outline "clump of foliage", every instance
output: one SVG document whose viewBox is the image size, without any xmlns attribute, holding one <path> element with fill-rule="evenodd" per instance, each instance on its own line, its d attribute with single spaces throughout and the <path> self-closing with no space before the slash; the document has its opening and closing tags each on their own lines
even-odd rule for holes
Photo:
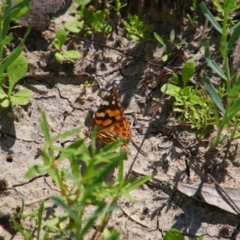
<svg viewBox="0 0 240 240">
<path fill-rule="evenodd" d="M 78 137 L 74 142 L 65 147 L 61 147 L 56 143 L 60 140 L 72 136 L 76 136 L 82 128 L 78 127 L 53 137 L 50 133 L 45 113 L 42 113 L 41 126 L 45 139 L 45 143 L 42 152 L 42 157 L 43 163 L 39 165 L 35 165 L 28 170 L 25 177 L 31 178 L 39 174 L 43 174 L 48 173 L 59 190 L 59 195 L 51 198 L 56 205 L 63 209 L 65 213 L 57 215 L 51 216 L 49 220 L 43 220 L 44 201 L 42 202 L 38 210 L 35 211 L 35 218 L 37 226 L 37 238 L 33 237 L 31 229 L 25 229 L 21 224 L 14 221 L 16 227 L 24 237 L 24 239 L 49 239 L 50 235 L 52 239 L 86 239 L 86 235 L 96 222 L 99 224 L 91 239 L 97 239 L 102 234 L 110 239 L 118 239 L 120 234 L 116 230 L 112 231 L 108 230 L 107 225 L 111 212 L 118 208 L 117 201 L 120 196 L 124 196 L 131 200 L 130 192 L 149 180 L 153 176 L 145 176 L 136 180 L 124 179 L 124 160 L 126 156 L 126 152 L 121 150 L 117 153 L 116 150 L 124 141 L 117 141 L 107 145 L 97 152 L 95 148 L 95 136 L 96 132 L 92 134 L 92 143 L 89 150 L 86 146 L 84 140 Z M 107 174 L 116 168 L 118 169 L 117 177 L 109 183 L 104 180 Z M 90 216 L 86 215 L 87 210 L 90 205 L 95 209 Z M 59 167 L 62 162 L 69 162 L 69 168 Z M 41 231 L 45 238 L 40 238 Z M 82 170 L 78 167 L 80 163 Z M 98 165 L 102 165 L 101 169 Z"/>
<path fill-rule="evenodd" d="M 134 40 L 139 43 L 142 42 L 146 41 L 151 40 L 151 34 L 153 30 L 153 26 L 145 24 L 141 21 L 137 15 L 134 15 L 128 14 L 128 21 L 124 21 L 123 23 L 127 32 L 127 37 Z"/>
<path fill-rule="evenodd" d="M 25 105 L 29 103 L 29 98 L 33 96 L 33 92 L 28 89 L 23 89 L 16 92 L 14 89 L 15 85 L 24 77 L 27 71 L 28 67 L 28 62 L 26 58 L 21 55 L 24 47 L 23 45 L 26 38 L 30 31 L 30 26 L 27 30 L 22 40 L 18 46 L 11 52 L 5 57 L 5 49 L 13 40 L 13 36 L 12 32 L 9 32 L 10 25 L 10 21 L 18 18 L 24 14 L 28 10 L 31 0 L 24 0 L 19 2 L 12 6 L 11 0 L 7 0 L 5 5 L 1 0 L 0 5 L 0 43 L 0 62 L 1 60 L 0 69 L 0 106 L 6 108 L 13 104 L 21 105 Z"/>
</svg>

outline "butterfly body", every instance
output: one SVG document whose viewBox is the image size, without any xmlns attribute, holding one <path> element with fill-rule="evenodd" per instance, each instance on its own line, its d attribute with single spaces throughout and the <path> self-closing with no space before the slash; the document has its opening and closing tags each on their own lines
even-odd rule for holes
<svg viewBox="0 0 240 240">
<path fill-rule="evenodd" d="M 126 144 L 130 140 L 131 136 L 131 131 L 129 123 L 125 115 L 124 116 L 123 108 L 121 107 L 119 94 L 116 88 L 111 88 L 104 98 L 102 103 L 95 114 L 92 125 L 92 129 L 97 126 L 97 133 L 96 138 L 104 143 L 109 143 L 115 140 L 122 139 L 126 139 L 126 143 L 122 147 L 126 148 Z"/>
</svg>

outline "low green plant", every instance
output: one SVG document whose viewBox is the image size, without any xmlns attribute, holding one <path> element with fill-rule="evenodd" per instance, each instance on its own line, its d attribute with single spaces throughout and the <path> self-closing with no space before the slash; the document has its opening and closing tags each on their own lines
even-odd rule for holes
<svg viewBox="0 0 240 240">
<path fill-rule="evenodd" d="M 191 12 L 192 10 L 192 15 L 188 14 L 186 14 L 188 20 L 191 25 L 194 26 L 197 24 L 198 24 L 198 17 L 199 17 L 196 12 L 198 3 L 197 3 L 198 1 L 197 0 L 193 0 L 192 5 L 190 8 Z"/>
<path fill-rule="evenodd" d="M 141 21 L 137 15 L 134 15 L 128 14 L 128 21 L 123 21 L 124 26 L 127 32 L 127 37 L 139 43 L 150 40 L 152 39 L 151 35 L 153 30 L 153 26 L 145 24 Z"/>
<path fill-rule="evenodd" d="M 18 46 L 9 54 L 5 57 L 5 49 L 13 40 L 13 36 L 12 32 L 8 33 L 10 26 L 10 21 L 18 18 L 24 14 L 28 10 L 31 0 L 24 0 L 19 2 L 12 6 L 11 4 L 11 0 L 7 0 L 5 5 L 0 0 L 0 62 L 1 60 L 0 69 L 0 106 L 5 108 L 10 106 L 14 104 L 21 105 L 25 105 L 29 103 L 29 98 L 33 96 L 33 91 L 26 89 L 24 89 L 17 91 L 14 90 L 15 85 L 24 77 L 27 71 L 28 67 L 28 62 L 26 58 L 21 55 L 24 47 L 23 45 L 26 38 L 30 31 L 30 26 L 27 30 L 23 38 Z"/>
<path fill-rule="evenodd" d="M 44 203 L 41 204 L 37 214 L 37 238 L 28 235 L 30 229 L 25 229 L 19 224 L 14 223 L 21 234 L 27 239 L 49 239 L 51 234 L 51 239 L 86 239 L 86 235 L 98 221 L 98 226 L 93 235 L 88 239 L 97 239 L 102 232 L 111 239 L 118 239 L 120 234 L 116 231 L 109 231 L 106 226 L 112 211 L 118 208 L 117 201 L 120 196 L 124 196 L 130 200 L 130 192 L 149 180 L 153 176 L 145 176 L 136 180 L 124 179 L 124 160 L 127 153 L 121 150 L 117 152 L 116 149 L 124 142 L 119 140 L 104 146 L 98 153 L 95 147 L 95 136 L 96 132 L 93 132 L 91 137 L 92 143 L 89 149 L 86 146 L 84 140 L 78 137 L 74 142 L 63 148 L 56 143 L 61 139 L 78 135 L 81 128 L 79 127 L 53 137 L 50 133 L 45 113 L 42 113 L 41 122 L 41 126 L 45 139 L 45 143 L 42 152 L 42 156 L 43 164 L 32 166 L 24 176 L 30 179 L 38 174 L 43 174 L 48 173 L 59 190 L 59 195 L 51 197 L 52 201 L 58 206 L 64 210 L 63 214 L 51 216 L 49 220 L 43 220 L 43 213 Z M 118 169 L 116 179 L 109 182 L 105 181 L 106 175 L 116 168 Z M 95 209 L 90 215 L 86 215 L 89 206 Z M 59 167 L 63 163 L 68 163 L 68 168 Z M 40 231 L 44 237 L 40 237 Z M 79 169 L 79 164 L 82 169 Z"/>
<path fill-rule="evenodd" d="M 223 20 L 221 25 L 218 23 L 203 1 L 200 5 L 205 16 L 216 30 L 218 31 L 221 37 L 219 45 L 219 51 L 223 61 L 223 68 L 210 57 L 210 52 L 209 41 L 202 41 L 202 45 L 205 49 L 205 58 L 208 65 L 222 80 L 221 88 L 224 85 L 224 94 L 220 95 L 218 91 L 219 87 L 215 87 L 210 80 L 207 73 L 203 70 L 202 76 L 205 89 L 206 89 L 214 104 L 214 118 L 217 132 L 212 141 L 212 147 L 215 148 L 220 143 L 229 143 L 233 140 L 240 137 L 239 127 L 240 119 L 240 101 L 239 97 L 240 85 L 240 81 L 239 70 L 231 73 L 229 63 L 229 55 L 234 46 L 235 43 L 239 36 L 240 30 L 240 22 L 236 23 L 233 27 L 229 28 L 229 18 L 234 11 L 240 7 L 240 4 L 233 0 L 219 1 L 222 7 Z M 228 130 L 228 134 L 223 136 L 222 133 L 224 128 Z"/>
<path fill-rule="evenodd" d="M 203 89 L 196 86 L 187 86 L 190 79 L 195 73 L 195 63 L 190 60 L 185 63 L 182 68 L 181 75 L 179 76 L 174 73 L 170 79 L 169 77 L 169 83 L 163 85 L 161 89 L 162 92 L 171 95 L 175 98 L 173 105 L 173 110 L 179 114 L 178 120 L 183 121 L 189 122 L 192 128 L 201 129 L 203 133 L 198 136 L 202 137 L 204 133 L 208 126 L 214 124 L 214 118 L 212 112 L 214 108 L 213 104 L 210 98 Z"/>
<path fill-rule="evenodd" d="M 174 50 L 175 49 L 179 49 L 181 46 L 186 44 L 186 42 L 185 41 L 181 41 L 177 43 L 175 43 L 176 34 L 175 33 L 175 29 L 171 30 L 169 40 L 169 44 L 167 45 L 163 39 L 158 33 L 154 32 L 154 36 L 157 41 L 162 45 L 166 53 L 163 55 L 162 60 L 164 62 L 168 60 L 169 56 Z"/>
<path fill-rule="evenodd" d="M 115 5 L 116 6 L 112 5 L 111 6 L 115 11 L 118 18 L 120 18 L 121 17 L 120 10 L 128 5 L 127 4 L 126 2 L 122 2 L 122 0 L 117 0 L 115 1 Z"/>
<path fill-rule="evenodd" d="M 74 59 L 78 59 L 81 56 L 79 52 L 75 50 L 67 50 L 63 49 L 66 48 L 66 45 L 64 45 L 67 39 L 67 35 L 65 30 L 63 29 L 58 29 L 56 32 L 55 38 L 53 43 L 57 51 L 55 54 L 55 58 L 57 62 L 62 62 L 66 60 Z"/>
<path fill-rule="evenodd" d="M 101 33 L 105 34 L 110 33 L 112 30 L 112 26 L 106 23 L 107 19 L 107 15 L 105 11 L 103 10 L 98 10 L 90 11 L 86 6 L 92 1 L 88 0 L 74 0 L 81 6 L 76 10 L 73 11 L 78 19 L 77 21 L 70 21 L 65 23 L 65 28 L 69 31 L 73 33 L 77 33 L 82 32 L 84 36 L 90 36 L 95 33 Z"/>
<path fill-rule="evenodd" d="M 167 231 L 163 238 L 163 240 L 184 240 L 184 236 L 183 235 L 179 230 L 175 229 L 171 229 Z M 203 236 L 198 236 L 200 237 L 192 238 L 190 238 L 188 239 L 203 240 Z"/>
</svg>

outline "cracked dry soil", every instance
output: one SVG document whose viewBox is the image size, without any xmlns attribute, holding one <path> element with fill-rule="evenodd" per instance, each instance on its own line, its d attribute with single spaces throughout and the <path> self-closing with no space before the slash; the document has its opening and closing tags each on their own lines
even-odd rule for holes
<svg viewBox="0 0 240 240">
<path fill-rule="evenodd" d="M 189 25 L 184 17 L 189 10 L 189 4 L 181 5 L 182 1 L 172 1 L 176 4 L 171 4 L 167 1 L 153 1 L 149 4 L 145 1 L 130 1 L 123 15 L 138 13 L 148 24 L 152 24 L 157 32 L 167 40 L 171 29 L 175 29 L 178 39 L 188 42 L 180 50 L 176 50 L 167 64 L 160 61 L 163 50 L 155 40 L 142 45 L 127 39 L 121 21 L 111 20 L 113 31 L 109 36 L 97 35 L 89 39 L 75 38 L 75 48 L 81 52 L 82 56 L 78 61 L 59 64 L 54 62 L 53 42 L 55 30 L 63 26 L 63 23 L 73 18 L 70 14 L 70 9 L 63 15 L 53 19 L 49 28 L 41 33 L 33 31 L 26 41 L 25 54 L 29 61 L 29 75 L 19 83 L 18 88 L 26 87 L 34 91 L 34 96 L 28 106 L 22 107 L 15 106 L 10 109 L 0 109 L 0 178 L 7 180 L 8 189 L 0 191 L 0 233 L 1 239 L 22 239 L 19 233 L 14 232 L 6 223 L 10 213 L 21 204 L 21 198 L 25 198 L 26 212 L 37 206 L 42 199 L 46 199 L 46 215 L 59 211 L 48 198 L 57 193 L 49 177 L 44 176 L 28 181 L 23 177 L 28 168 L 34 164 L 41 163 L 40 151 L 44 142 L 39 120 L 42 108 L 46 111 L 52 134 L 57 134 L 77 126 L 83 126 L 87 130 L 91 122 L 91 109 L 97 107 L 106 89 L 114 86 L 119 90 L 125 113 L 132 124 L 132 143 L 129 143 L 129 151 L 125 166 L 126 173 L 144 137 L 146 138 L 141 150 L 147 154 L 139 154 L 132 171 L 137 177 L 155 172 L 155 177 L 142 187 L 132 192 L 133 201 L 129 202 L 122 197 L 118 202 L 122 209 L 114 212 L 110 223 L 122 233 L 121 239 L 162 239 L 165 232 L 171 228 L 179 229 L 186 236 L 193 237 L 202 236 L 206 239 L 240 239 L 239 217 L 218 207 L 191 198 L 176 189 L 176 185 L 182 183 L 194 184 L 207 183 L 214 188 L 214 184 L 208 173 L 224 188 L 240 189 L 239 158 L 238 141 L 234 142 L 230 149 L 231 154 L 226 157 L 222 148 L 213 151 L 209 151 L 209 141 L 213 131 L 203 140 L 199 141 L 197 137 L 198 132 L 185 123 L 178 122 L 172 111 L 172 99 L 160 92 L 160 88 L 170 76 L 169 69 L 177 73 L 185 60 L 192 59 L 198 65 L 194 81 L 200 81 L 200 72 L 206 65 L 204 59 L 204 50 L 199 43 L 201 39 L 210 39 L 213 56 L 217 57 L 219 35 L 209 25 L 199 11 L 199 24 L 195 27 Z M 83 91 L 79 85 L 87 80 L 92 86 Z M 31 222 L 22 222 L 27 227 L 33 227 Z M 218 78 L 211 72 L 213 81 L 218 82 Z M 16 30 L 15 36 L 19 36 L 23 33 Z M 152 118 L 154 110 L 158 110 L 156 116 Z"/>
</svg>

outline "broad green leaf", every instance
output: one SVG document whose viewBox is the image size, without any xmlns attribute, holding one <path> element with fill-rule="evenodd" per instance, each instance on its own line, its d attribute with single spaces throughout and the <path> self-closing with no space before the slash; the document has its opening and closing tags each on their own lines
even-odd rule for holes
<svg viewBox="0 0 240 240">
<path fill-rule="evenodd" d="M 161 92 L 165 93 L 172 96 L 175 96 L 181 89 L 180 87 L 169 83 L 170 84 L 164 84 L 161 88 Z"/>
<path fill-rule="evenodd" d="M 228 10 L 230 12 L 234 11 L 236 9 L 237 5 L 236 6 L 237 2 L 236 0 L 226 0 L 224 1 L 226 10 Z"/>
<path fill-rule="evenodd" d="M 169 80 L 169 83 L 179 86 L 182 86 L 182 83 L 179 78 L 177 74 L 173 73 L 173 75 L 169 78 L 168 82 Z"/>
<path fill-rule="evenodd" d="M 205 72 L 203 72 L 203 81 L 205 89 L 206 89 L 213 101 L 223 114 L 225 111 L 225 110 L 223 106 L 222 102 L 219 96 L 214 87 L 207 76 Z"/>
<path fill-rule="evenodd" d="M 165 62 L 168 60 L 168 55 L 163 55 L 161 59 L 164 63 Z"/>
<path fill-rule="evenodd" d="M 8 96 L 4 93 L 5 92 L 0 89 L 0 99 L 4 99 L 6 97 Z"/>
<path fill-rule="evenodd" d="M 21 90 L 20 90 L 16 93 L 13 95 L 16 97 L 22 97 L 29 98 L 33 96 L 34 96 L 34 95 L 33 91 L 32 91 L 28 89 L 23 89 Z"/>
<path fill-rule="evenodd" d="M 73 33 L 77 33 L 80 32 L 81 29 L 82 31 L 84 22 L 82 21 L 68 21 L 70 22 L 66 22 L 65 25 L 64 25 L 67 30 Z"/>
<path fill-rule="evenodd" d="M 94 18 L 94 22 L 92 23 L 96 24 L 103 23 L 105 20 L 105 13 L 101 10 L 99 10 L 93 13 L 94 17 L 93 20 Z"/>
<path fill-rule="evenodd" d="M 1 106 L 4 108 L 6 108 L 10 106 L 10 100 L 9 99 L 5 99 L 5 101 L 4 99 L 2 103 L 1 101 Z"/>
<path fill-rule="evenodd" d="M 59 51 L 64 44 L 66 41 L 67 36 L 65 30 L 63 29 L 58 29 L 56 33 L 54 41 L 54 45 L 57 44 L 55 45 L 59 44 L 60 48 L 60 49 L 58 49 Z M 55 42 L 56 38 L 58 41 L 57 40 L 55 44 Z"/>
<path fill-rule="evenodd" d="M 159 36 L 156 32 L 152 33 L 154 34 L 154 36 L 159 43 L 163 46 L 166 51 L 167 49 L 167 47 L 164 41 L 160 35 Z"/>
<path fill-rule="evenodd" d="M 163 240 L 184 240 L 184 237 L 180 231 L 175 229 L 172 229 L 168 230 L 163 238 Z"/>
<path fill-rule="evenodd" d="M 206 4 L 205 2 L 201 2 L 200 5 L 200 6 L 205 17 L 210 21 L 212 25 L 220 34 L 222 33 L 222 29 L 218 22 L 216 21 L 214 17 L 208 9 Z"/>
<path fill-rule="evenodd" d="M 195 72 L 195 65 L 194 61 L 190 60 L 188 61 L 184 64 L 184 65 L 182 69 L 182 74 L 183 86 L 185 87 L 187 83 L 194 74 Z"/>
<path fill-rule="evenodd" d="M 11 104 L 20 105 L 27 105 L 29 102 L 29 98 L 23 97 L 10 96 L 10 100 Z"/>
<path fill-rule="evenodd" d="M 8 94 L 9 95 L 11 94 L 14 86 L 20 79 L 24 77 L 27 71 L 28 67 L 28 63 L 27 58 L 21 55 L 16 59 L 16 60 L 11 63 L 7 69 L 9 85 Z"/>
<path fill-rule="evenodd" d="M 62 62 L 66 59 L 65 58 L 62 54 L 58 53 L 55 53 L 55 58 L 57 62 Z"/>
<path fill-rule="evenodd" d="M 79 56 L 81 56 L 79 52 L 74 50 L 68 50 L 70 51 L 65 51 L 63 54 L 68 58 L 73 59 L 77 59 L 81 57 Z"/>
<path fill-rule="evenodd" d="M 62 47 L 59 39 L 55 38 L 53 42 L 55 48 L 59 51 L 61 50 L 61 46 Z"/>
</svg>

